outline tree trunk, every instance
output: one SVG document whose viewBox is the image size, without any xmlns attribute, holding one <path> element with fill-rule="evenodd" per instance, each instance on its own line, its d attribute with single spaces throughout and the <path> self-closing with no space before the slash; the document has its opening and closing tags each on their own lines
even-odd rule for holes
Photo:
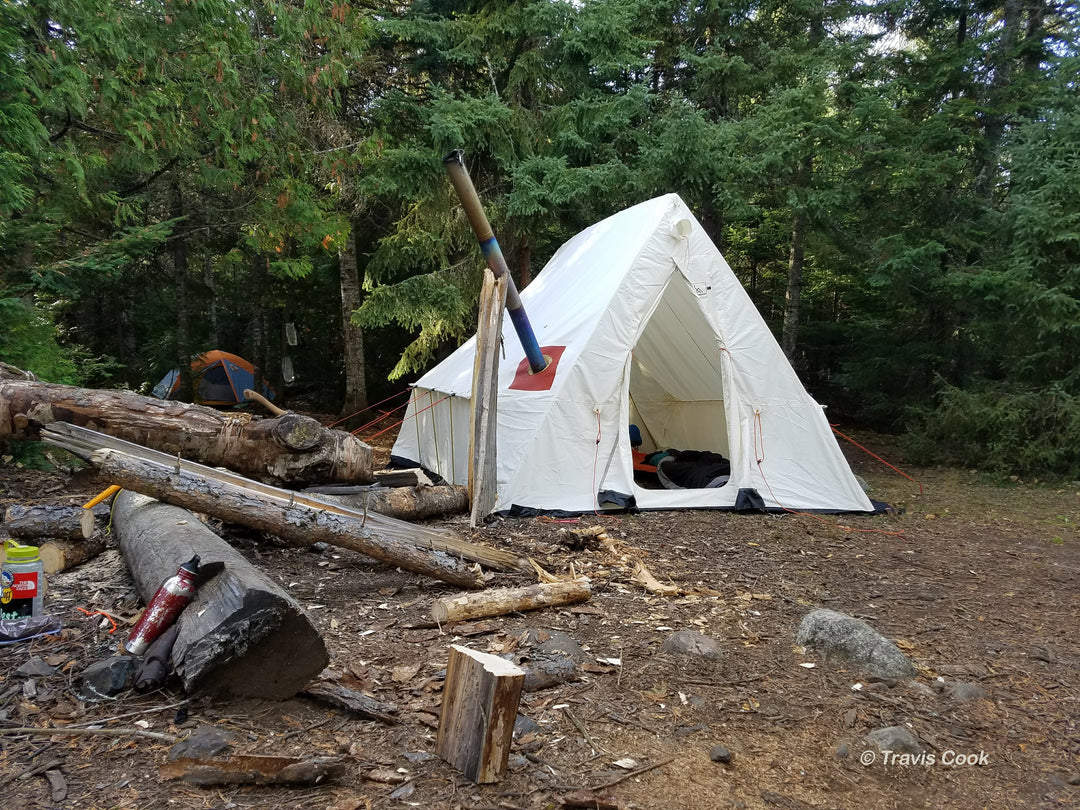
<svg viewBox="0 0 1080 810">
<path fill-rule="evenodd" d="M 271 533 L 291 542 L 307 545 L 323 542 L 356 551 L 381 561 L 462 587 L 477 588 L 484 585 L 482 576 L 477 569 L 444 552 L 425 549 L 401 539 L 385 527 L 389 519 L 368 526 L 362 518 L 288 503 L 290 492 L 278 489 L 274 497 L 264 497 L 260 490 L 245 490 L 213 480 L 211 476 L 189 471 L 189 467 L 176 471 L 122 452 L 101 449 L 91 455 L 91 461 L 104 477 L 128 489 L 186 508 L 205 513 L 236 524 Z M 404 523 L 404 529 L 416 529 Z"/>
<path fill-rule="evenodd" d="M 352 321 L 352 316 L 362 303 L 361 283 L 358 269 L 356 232 L 359 222 L 353 222 L 352 227 L 339 254 L 339 264 L 345 375 L 345 395 L 341 415 L 346 418 L 367 409 L 368 405 L 363 338 L 363 329 Z"/>
<path fill-rule="evenodd" d="M 532 280 L 531 245 L 528 236 L 523 236 L 519 239 L 517 260 L 518 268 L 518 286 L 519 290 L 525 289 Z"/>
<path fill-rule="evenodd" d="M 141 597 L 148 602 L 163 582 L 196 553 L 202 563 L 224 562 L 224 569 L 207 582 L 200 584 L 193 598 L 177 619 L 178 633 L 172 654 L 175 670 L 187 691 L 200 691 L 232 697 L 250 697 L 275 700 L 290 698 L 306 685 L 329 663 L 325 645 L 297 602 L 189 512 L 125 490 L 117 496 L 113 511 L 113 523 L 122 553 Z"/>
<path fill-rule="evenodd" d="M 789 255 L 789 262 L 782 332 L 782 348 L 792 365 L 798 367 L 796 359 L 803 278 L 805 262 L 805 246 L 807 226 L 806 214 L 800 200 L 792 216 L 791 241 Z M 796 186 L 801 192 L 809 186 L 811 171 L 811 156 L 803 157 L 796 175 Z"/>
<path fill-rule="evenodd" d="M 218 321 L 214 274 L 213 267 L 213 252 L 207 247 L 204 252 L 203 275 L 203 282 L 209 294 L 208 312 L 207 312 L 210 329 L 209 339 L 212 346 L 216 347 L 220 344 L 219 335 L 219 325 Z"/>
<path fill-rule="evenodd" d="M 206 407 L 140 396 L 130 392 L 97 390 L 29 381 L 0 380 L 0 438 L 37 438 L 41 426 L 56 421 L 91 427 L 112 436 L 209 465 L 226 467 L 261 481 L 299 485 L 318 483 L 369 483 L 373 481 L 371 448 L 347 432 L 326 429 L 312 418 L 291 414 L 274 419 L 252 420 L 248 414 L 229 414 Z"/>
<path fill-rule="evenodd" d="M 267 376 L 265 322 L 264 300 L 269 268 L 269 258 L 257 254 L 253 263 L 253 280 L 251 293 L 252 309 L 250 330 L 252 343 L 252 353 L 251 360 L 254 369 L 253 378 L 256 383 L 256 387 L 260 388 L 259 382 Z"/>
<path fill-rule="evenodd" d="M 180 379 L 179 396 L 185 401 L 192 401 L 195 394 L 191 369 L 192 353 L 189 331 L 189 312 L 187 294 L 188 255 L 187 238 L 183 219 L 185 215 L 181 190 L 178 184 L 174 183 L 172 189 L 172 206 L 171 215 L 176 222 L 170 241 L 170 248 L 173 264 L 174 298 L 174 309 L 176 333 L 176 356 Z"/>
</svg>

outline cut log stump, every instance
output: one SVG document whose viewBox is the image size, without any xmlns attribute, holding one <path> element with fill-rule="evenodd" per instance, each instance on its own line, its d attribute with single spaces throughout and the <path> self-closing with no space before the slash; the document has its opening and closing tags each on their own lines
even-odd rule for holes
<svg viewBox="0 0 1080 810">
<path fill-rule="evenodd" d="M 477 651 L 458 645 L 451 645 L 436 744 L 436 753 L 474 782 L 484 784 L 498 781 L 507 765 L 525 672 L 511 662 L 494 655 Z"/>
<path fill-rule="evenodd" d="M 305 687 L 328 664 L 325 644 L 296 601 L 188 511 L 125 490 L 116 497 L 112 522 L 123 555 L 143 599 L 148 601 L 165 579 L 173 575 L 181 564 L 197 553 L 203 566 L 216 562 L 224 563 L 224 570 L 200 586 L 178 620 L 178 635 L 173 651 L 174 668 L 186 691 L 210 693 L 229 697 L 256 697 L 277 700 L 289 698 Z"/>
<path fill-rule="evenodd" d="M 78 506 L 50 505 L 43 504 L 35 505 L 12 504 L 6 510 L 4 520 L 5 526 L 11 537 L 18 539 L 36 539 L 47 538 L 59 540 L 84 540 L 90 538 L 94 530 L 95 519 L 92 511 Z"/>
</svg>

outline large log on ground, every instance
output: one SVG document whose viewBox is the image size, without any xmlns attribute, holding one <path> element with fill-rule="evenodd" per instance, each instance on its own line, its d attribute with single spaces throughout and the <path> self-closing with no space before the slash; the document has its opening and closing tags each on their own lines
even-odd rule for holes
<svg viewBox="0 0 1080 810">
<path fill-rule="evenodd" d="M 78 507 L 45 504 L 33 505 L 12 504 L 5 511 L 4 524 L 11 537 L 19 539 L 36 539 L 47 538 L 63 540 L 84 540 L 90 538 L 93 533 L 95 520 L 91 510 Z"/>
<path fill-rule="evenodd" d="M 380 528 L 368 528 L 362 518 L 261 497 L 258 491 L 247 492 L 236 487 L 224 485 L 186 468 L 173 470 L 112 449 L 93 452 L 90 459 L 105 478 L 131 490 L 189 509 L 209 514 L 229 522 L 274 534 L 284 539 L 308 545 L 323 542 L 356 551 L 384 562 L 445 581 L 460 587 L 479 588 L 485 583 L 480 571 L 445 552 L 421 548 L 389 534 L 385 521 Z"/>
<path fill-rule="evenodd" d="M 0 438 L 36 439 L 42 426 L 56 420 L 87 427 L 109 435 L 212 466 L 224 466 L 256 479 L 280 484 L 303 485 L 314 483 L 372 483 L 372 448 L 347 432 L 327 429 L 311 417 L 290 413 L 271 419 L 256 419 L 245 413 L 225 413 L 212 408 L 142 396 L 126 391 L 95 390 L 23 380 L 0 379 Z"/>
<path fill-rule="evenodd" d="M 200 587 L 177 621 L 178 635 L 172 652 L 175 670 L 187 691 L 211 693 L 231 697 L 257 697 L 277 700 L 291 697 L 306 686 L 327 665 L 328 657 L 324 643 L 297 602 L 188 511 L 126 490 L 118 495 L 113 506 L 113 524 L 122 554 L 143 600 L 149 601 L 163 581 L 174 574 L 180 565 L 198 553 L 202 565 L 223 562 L 224 569 Z"/>
</svg>

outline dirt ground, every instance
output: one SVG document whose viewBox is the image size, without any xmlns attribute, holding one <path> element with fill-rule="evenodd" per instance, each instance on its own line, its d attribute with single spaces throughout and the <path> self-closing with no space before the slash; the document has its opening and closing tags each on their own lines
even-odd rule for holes
<svg viewBox="0 0 1080 810">
<path fill-rule="evenodd" d="M 739 515 L 709 512 L 658 513 L 585 518 L 569 523 L 504 519 L 473 533 L 463 517 L 438 522 L 480 542 L 530 555 L 548 571 L 589 575 L 595 592 L 588 602 L 441 628 L 427 626 L 431 599 L 455 593 L 453 587 L 381 566 L 349 551 L 289 549 L 234 530 L 228 538 L 300 601 L 327 641 L 332 678 L 400 708 L 399 725 L 363 720 L 306 699 L 225 701 L 184 694 L 175 688 L 92 703 L 79 695 L 79 672 L 112 653 L 119 642 L 103 620 L 76 609 L 101 610 L 131 621 L 139 609 L 130 579 L 116 550 L 52 579 L 46 609 L 63 620 L 63 634 L 0 648 L 0 794 L 5 808 L 396 808 L 556 808 L 595 788 L 593 807 L 652 808 L 1080 808 L 1080 483 L 989 482 L 969 470 L 904 468 L 917 485 L 846 444 L 854 468 L 895 511 L 882 516 Z M 493 653 L 528 652 L 522 635 L 529 630 L 567 633 L 587 654 L 574 680 L 524 694 L 519 713 L 537 725 L 517 738 L 506 775 L 499 783 L 478 787 L 433 754 L 447 650 L 455 642 Z M 148 731 L 180 738 L 206 724 L 234 734 L 234 753 L 341 757 L 345 774 L 324 784 L 294 787 L 197 786 L 161 777 L 171 743 L 139 734 Z M 818 606 L 861 617 L 898 644 L 920 671 L 913 681 L 875 682 L 849 666 L 795 645 L 800 618 Z M 79 503 L 108 485 L 88 473 L 35 472 L 0 463 L 0 510 L 11 502 Z M 903 724 L 919 739 L 927 756 L 914 763 L 889 762 L 865 737 L 870 731 Z M 693 630 L 718 640 L 723 655 L 718 662 L 660 652 L 661 643 L 677 630 Z M 659 581 L 679 587 L 677 596 L 652 595 L 631 579 L 630 557 L 642 559 Z M 117 729 L 117 737 L 3 733 L 12 727 Z M 567 530 L 602 525 L 610 542 L 582 541 Z M 872 436 L 862 439 L 896 464 L 904 462 L 888 440 Z M 55 669 L 49 676 L 15 674 L 34 658 Z M 528 576 L 499 574 L 494 585 L 529 584 Z M 719 745 L 728 750 L 730 762 L 712 761 Z"/>
</svg>

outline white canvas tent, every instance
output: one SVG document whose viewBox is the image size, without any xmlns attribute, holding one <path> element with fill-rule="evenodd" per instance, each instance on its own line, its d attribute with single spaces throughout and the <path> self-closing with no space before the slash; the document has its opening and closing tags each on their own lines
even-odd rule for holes
<svg viewBox="0 0 1080 810">
<path fill-rule="evenodd" d="M 502 332 L 505 351 L 499 370 L 497 433 L 497 512 L 526 509 L 588 513 L 620 501 L 612 493 L 633 497 L 632 504 L 642 509 L 765 507 L 769 509 L 867 511 L 874 509 L 839 450 L 821 407 L 808 395 L 751 300 L 707 234 L 678 195 L 671 194 L 636 205 L 589 228 L 564 244 L 521 296 L 540 345 L 555 361 L 540 375 L 529 375 L 521 346 L 507 318 Z M 465 485 L 469 466 L 469 420 L 475 337 L 416 382 L 392 455 L 423 465 L 451 482 Z M 717 451 L 731 460 L 731 479 L 718 489 L 652 489 L 635 483 L 628 425 L 639 425 L 645 450 L 673 448 Z"/>
</svg>

